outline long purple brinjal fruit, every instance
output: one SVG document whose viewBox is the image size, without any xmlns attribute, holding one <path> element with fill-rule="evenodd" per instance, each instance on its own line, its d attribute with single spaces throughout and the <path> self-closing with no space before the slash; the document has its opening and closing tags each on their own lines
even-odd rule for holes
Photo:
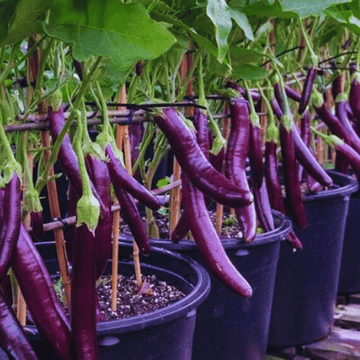
<svg viewBox="0 0 360 360">
<path fill-rule="evenodd" d="M 285 89 L 287 97 L 297 102 L 300 102 L 301 100 L 301 94 L 300 94 L 295 90 L 289 87 L 290 86 L 285 86 Z"/>
<path fill-rule="evenodd" d="M 261 188 L 264 174 L 263 167 L 262 143 L 261 134 L 261 129 L 258 127 L 250 123 L 249 143 L 248 158 L 249 158 L 254 188 L 259 189 Z"/>
<path fill-rule="evenodd" d="M 12 264 L 12 268 L 36 326 L 39 332 L 42 336 L 52 347 L 59 359 L 66 360 L 73 359 L 71 345 L 72 341 L 70 329 L 70 325 L 66 316 L 56 298 L 51 279 L 45 264 L 41 256 L 34 245 L 30 236 L 27 232 L 25 226 L 21 225 L 20 233 L 14 258 Z"/>
<path fill-rule="evenodd" d="M 121 184 L 113 184 L 115 193 L 121 207 L 126 224 L 127 223 L 135 241 L 137 244 L 141 253 L 146 256 L 150 254 L 151 247 L 149 237 L 142 221 L 140 213 L 136 205 L 134 200 L 130 194 L 125 191 Z"/>
<path fill-rule="evenodd" d="M 20 231 L 21 221 L 21 199 L 20 180 L 15 170 L 11 179 L 5 187 L 4 191 L 3 204 L 2 228 L 0 234 L 0 282 L 4 279 L 11 265 L 16 249 Z"/>
<path fill-rule="evenodd" d="M 129 174 L 120 161 L 115 155 L 111 147 L 108 143 L 105 148 L 105 155 L 109 158 L 109 162 L 107 163 L 109 171 L 113 184 L 119 184 L 130 194 L 152 210 L 158 210 L 161 206 L 160 201 L 148 190 L 138 182 Z"/>
<path fill-rule="evenodd" d="M 96 280 L 101 276 L 105 269 L 112 249 L 112 233 L 113 217 L 111 211 L 111 196 L 110 192 L 111 182 L 110 176 L 107 165 L 105 162 L 88 154 L 85 158 L 89 176 L 102 199 L 104 204 L 109 210 L 107 215 L 100 218 L 95 232 L 95 236 L 97 251 L 97 258 L 96 265 L 97 269 L 96 274 Z"/>
<path fill-rule="evenodd" d="M 303 249 L 303 245 L 302 241 L 298 238 L 294 231 L 295 230 L 291 230 L 287 235 L 286 237 L 286 241 L 294 248 L 298 250 L 302 250 Z"/>
<path fill-rule="evenodd" d="M 351 107 L 353 113 L 356 118 L 360 121 L 360 83 L 359 76 L 356 72 L 355 74 L 354 72 L 350 87 L 349 99 L 349 103 Z"/>
<path fill-rule="evenodd" d="M 208 126 L 208 122 L 206 114 L 201 110 L 199 108 L 195 108 L 194 113 L 194 125 L 196 129 L 196 135 L 197 141 L 201 150 L 204 154 L 207 159 L 210 160 L 209 150 L 210 146 L 210 142 L 209 140 L 210 136 Z M 186 234 L 190 231 L 186 218 L 185 212 L 182 212 L 177 224 L 171 234 L 171 238 L 175 243 L 185 238 Z M 220 158 L 221 164 L 217 170 L 221 172 L 222 165 L 223 159 Z M 209 198 L 205 198 L 206 204 L 208 208 L 210 203 Z M 221 152 L 224 154 L 223 147 Z"/>
<path fill-rule="evenodd" d="M 263 183 L 260 189 L 254 189 L 254 200 L 256 211 L 257 217 L 262 228 L 267 232 L 275 229 L 274 222 L 272 215 L 270 202 L 267 187 L 265 177 Z"/>
<path fill-rule="evenodd" d="M 252 288 L 243 276 L 239 272 L 231 262 L 227 255 L 212 223 L 207 209 L 205 203 L 203 194 L 193 185 L 187 176 L 183 171 L 182 175 L 183 197 L 184 210 L 193 236 L 206 265 L 222 283 L 234 292 L 244 297 L 252 297 Z"/>
<path fill-rule="evenodd" d="M 300 132 L 301 138 L 303 141 L 306 147 L 310 147 L 310 115 L 309 111 L 306 110 L 303 114 L 301 118 L 300 127 Z M 304 169 L 302 165 L 298 164 L 298 177 L 300 182 L 302 181 L 304 172 Z"/>
<path fill-rule="evenodd" d="M 23 329 L 18 320 L 11 306 L 2 291 L 0 291 L 0 346 L 11 358 L 15 360 L 37 360 L 38 358 L 32 348 L 25 334 Z"/>
<path fill-rule="evenodd" d="M 30 213 L 30 222 L 32 230 L 32 235 L 36 238 L 34 239 L 40 240 L 44 235 L 44 225 L 43 216 L 42 212 L 34 211 Z"/>
<path fill-rule="evenodd" d="M 295 148 L 296 157 L 300 163 L 304 168 L 309 175 L 322 185 L 328 187 L 332 186 L 333 182 L 331 178 L 325 171 L 319 163 L 316 158 L 302 140 L 298 130 L 296 126 L 293 126 L 292 132 Z"/>
<path fill-rule="evenodd" d="M 296 157 L 300 163 L 304 168 L 313 178 L 319 182 L 324 186 L 332 186 L 332 180 L 318 162 L 316 158 L 312 155 L 309 149 L 304 142 L 301 137 L 295 124 L 289 132 L 293 137 L 293 142 L 295 147 L 295 151 Z M 276 99 L 272 99 L 270 102 L 275 115 L 281 120 L 283 116 L 282 112 L 276 101 Z"/>
<path fill-rule="evenodd" d="M 66 134 L 60 147 L 58 155 L 58 160 L 61 167 L 63 171 L 79 197 L 79 199 L 82 195 L 82 182 L 79 169 L 78 160 L 72 145 L 68 134 Z M 51 105 L 48 110 L 49 127 L 53 138 L 56 140 L 64 126 L 65 122 L 64 112 L 62 106 L 56 111 L 53 111 Z M 108 211 L 104 205 L 101 198 L 97 192 L 93 184 L 91 182 L 91 187 L 94 195 L 100 203 L 101 211 L 104 215 Z"/>
<path fill-rule="evenodd" d="M 275 142 L 266 142 L 265 147 L 265 163 L 264 167 L 265 171 L 265 175 L 268 192 L 271 208 L 285 214 L 286 211 L 282 195 L 281 186 L 279 178 L 277 160 L 277 146 Z"/>
<path fill-rule="evenodd" d="M 341 74 L 335 78 L 332 83 L 332 95 L 334 100 L 336 99 L 339 94 L 343 93 L 344 89 L 343 90 L 344 84 L 344 74 Z"/>
<path fill-rule="evenodd" d="M 71 319 L 72 347 L 76 360 L 98 359 L 98 344 L 96 324 L 97 323 L 96 306 L 96 241 L 95 237 L 85 224 L 76 228 L 77 236 L 75 247 L 72 272 L 71 287 Z"/>
<path fill-rule="evenodd" d="M 358 135 L 354 129 L 349 119 L 347 111 L 347 95 L 343 93 L 338 95 L 335 102 L 335 112 L 337 117 L 340 121 L 348 134 L 350 137 L 351 141 L 350 145 L 356 142 L 360 144 L 360 139 Z"/>
<path fill-rule="evenodd" d="M 241 95 L 243 97 L 247 100 L 247 93 L 245 88 L 236 83 L 232 81 L 228 81 L 225 86 L 225 87 L 234 89 L 234 90 L 238 91 Z M 254 91 L 250 90 L 251 96 L 254 102 L 259 101 L 261 97 L 259 91 L 255 90 Z"/>
<path fill-rule="evenodd" d="M 280 106 L 281 111 L 284 112 L 284 101 L 281 92 L 281 88 L 279 83 L 275 83 L 274 88 L 274 94 L 279 106 Z"/>
<path fill-rule="evenodd" d="M 248 106 L 247 102 L 243 99 L 233 99 L 230 103 L 231 127 L 225 160 L 225 175 L 231 182 L 240 187 L 249 191 L 250 190 L 246 174 L 246 159 L 250 143 L 250 124 Z M 256 231 L 257 219 L 256 214 L 255 205 L 253 202 L 252 204 L 234 209 L 245 241 L 250 242 L 254 240 L 256 236 Z"/>
<path fill-rule="evenodd" d="M 222 174 L 215 170 L 202 152 L 193 135 L 183 121 L 180 114 L 172 108 L 164 108 L 161 115 L 155 115 L 154 119 L 156 123 L 166 136 L 171 146 L 173 152 L 182 169 L 189 177 L 196 187 L 206 195 L 223 205 L 235 208 L 248 205 L 253 202 L 253 196 L 250 191 L 240 188 L 225 178 Z"/>
<path fill-rule="evenodd" d="M 281 123 L 280 128 L 280 134 L 281 148 L 283 164 L 283 170 L 287 202 L 292 214 L 298 225 L 302 228 L 307 228 L 307 220 L 299 181 L 296 170 L 296 163 L 294 139 L 293 136 L 292 131 L 287 131 Z"/>
<path fill-rule="evenodd" d="M 308 70 L 302 94 L 300 101 L 298 112 L 300 114 L 302 114 L 305 110 L 310 100 L 310 99 L 312 92 L 313 85 L 317 74 L 317 68 L 311 66 Z"/>
<path fill-rule="evenodd" d="M 4 204 L 4 196 L 5 192 L 3 188 L 2 190 L 0 187 L 0 234 L 1 234 L 3 226 L 3 219 L 5 207 Z"/>
<path fill-rule="evenodd" d="M 344 140 L 348 144 L 355 149 L 354 150 L 360 154 L 360 139 L 356 134 L 356 136 L 351 132 L 347 131 L 344 126 L 338 118 L 331 111 L 326 105 L 321 96 L 322 95 L 318 93 L 314 101 L 314 105 L 316 112 L 319 117 L 329 128 L 331 133 L 335 135 Z"/>
</svg>

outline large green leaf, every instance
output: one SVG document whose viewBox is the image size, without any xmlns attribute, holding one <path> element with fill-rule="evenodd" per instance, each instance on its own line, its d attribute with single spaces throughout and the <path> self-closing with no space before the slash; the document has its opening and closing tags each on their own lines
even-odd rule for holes
<svg viewBox="0 0 360 360">
<path fill-rule="evenodd" d="M 270 18 L 296 18 L 299 16 L 295 12 L 289 11 L 284 11 L 282 7 L 281 2 L 278 0 L 272 3 L 266 0 L 259 0 L 246 6 L 243 10 L 247 15 L 252 17 L 256 16 L 260 16 Z M 235 6 L 241 7 L 241 3 L 237 0 L 233 0 Z"/>
<path fill-rule="evenodd" d="M 210 53 L 210 54 L 216 58 L 218 54 L 218 51 L 215 45 L 208 39 L 204 37 L 197 33 L 194 29 L 189 27 L 183 22 L 169 15 L 153 12 L 152 17 L 158 21 L 167 22 L 165 23 L 172 24 L 177 30 L 179 29 L 186 32 L 190 39 L 192 39 L 197 46 L 204 49 Z M 178 31 L 171 30 L 178 36 Z M 179 42 L 183 42 L 183 39 L 178 39 Z"/>
<path fill-rule="evenodd" d="M 18 0 L 14 1 L 5 1 L 0 3 L 0 45 L 15 43 L 22 41 L 25 38 L 37 32 L 42 32 L 41 22 L 43 21 L 45 14 L 50 5 L 48 0 Z"/>
<path fill-rule="evenodd" d="M 327 8 L 332 5 L 337 4 L 345 3 L 351 0 L 282 0 L 282 6 L 285 11 L 292 11 L 297 13 L 301 17 L 306 17 L 312 15 L 319 15 Z"/>
<path fill-rule="evenodd" d="M 223 62 L 228 48 L 227 42 L 232 26 L 232 18 L 244 32 L 245 36 L 246 36 L 251 40 L 255 39 L 254 38 L 251 27 L 248 21 L 247 16 L 238 9 L 229 7 L 225 1 L 226 0 L 208 0 L 206 11 L 207 14 L 212 21 L 215 27 L 216 40 L 219 48 L 218 57 L 217 57 L 220 62 Z"/>
<path fill-rule="evenodd" d="M 360 35 L 360 19 L 356 16 L 353 15 L 358 13 L 356 12 L 358 11 L 352 11 L 348 8 L 340 5 L 341 6 L 331 6 L 324 12 L 328 15 L 357 35 Z"/>
<path fill-rule="evenodd" d="M 136 3 L 124 4 L 120 1 L 104 0 L 88 0 L 85 8 L 75 8 L 71 0 L 54 0 L 52 9 L 54 24 L 45 27 L 45 31 L 51 36 L 58 38 L 66 42 L 74 44 L 74 57 L 81 62 L 91 56 L 103 55 L 111 59 L 114 64 L 121 70 L 125 71 L 136 61 L 143 59 L 152 59 L 156 58 L 169 49 L 175 42 L 174 36 L 163 26 L 150 18 L 144 6 Z"/>
<path fill-rule="evenodd" d="M 263 78 L 267 76 L 267 72 L 262 68 L 259 66 L 248 64 L 247 65 L 243 65 L 235 68 L 233 68 L 232 76 L 235 77 L 240 78 L 244 80 L 254 80 Z"/>
<path fill-rule="evenodd" d="M 233 68 L 236 68 L 246 64 L 255 64 L 261 62 L 264 58 L 264 54 L 255 50 L 237 47 L 231 47 L 230 50 L 231 60 L 231 64 Z"/>
</svg>

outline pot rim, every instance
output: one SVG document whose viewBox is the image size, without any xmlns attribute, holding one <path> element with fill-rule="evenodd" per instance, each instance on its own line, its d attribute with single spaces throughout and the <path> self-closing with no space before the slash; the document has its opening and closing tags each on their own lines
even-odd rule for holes
<svg viewBox="0 0 360 360">
<path fill-rule="evenodd" d="M 236 238 L 223 238 L 222 243 L 225 249 L 247 249 L 252 247 L 261 246 L 273 242 L 285 240 L 286 235 L 292 230 L 292 222 L 283 214 L 277 211 L 271 210 L 275 221 L 278 225 L 275 229 L 262 234 L 257 235 L 254 241 L 246 244 L 244 240 Z M 186 250 L 192 251 L 197 249 L 197 246 L 195 242 L 190 240 L 182 240 L 178 243 L 174 243 L 170 240 L 166 239 L 156 239 L 152 238 L 150 239 L 152 246 L 156 247 L 169 249 L 173 251 Z M 128 242 L 134 238 L 129 234 L 120 234 L 120 240 Z"/>
<path fill-rule="evenodd" d="M 149 313 L 122 319 L 105 322 L 101 322 L 97 324 L 97 330 L 98 336 L 102 337 L 110 335 L 135 332 L 149 328 L 159 326 L 186 316 L 200 305 L 209 295 L 211 286 L 210 277 L 208 273 L 199 263 L 192 259 L 168 250 L 154 247 L 151 252 L 148 258 L 154 253 L 172 257 L 178 264 L 178 266 L 183 266 L 182 275 L 168 268 L 146 262 L 147 257 L 141 256 L 141 263 L 143 267 L 161 270 L 165 273 L 171 273 L 179 278 L 186 284 L 192 287 L 192 290 L 183 298 L 165 307 L 153 311 Z M 27 327 L 32 333 L 29 340 L 38 340 L 41 338 L 35 325 L 28 325 Z M 132 248 L 132 244 L 125 242 L 120 242 L 119 245 L 122 250 L 122 254 L 124 254 L 124 247 Z M 118 259 L 121 265 L 127 264 L 134 266 L 132 261 L 128 259 Z M 190 282 L 184 278 L 183 274 L 196 276 L 196 281 Z M 41 246 L 51 245 L 55 247 L 54 242 L 42 242 Z"/>
<path fill-rule="evenodd" d="M 347 175 L 342 174 L 333 170 L 327 170 L 327 172 L 331 177 L 334 181 L 334 185 L 337 186 L 329 189 L 321 191 L 315 194 L 310 195 L 306 195 L 304 201 L 305 203 L 309 202 L 327 200 L 339 197 L 343 197 L 351 194 L 355 192 L 359 189 L 359 185 L 358 181 L 354 179 Z"/>
</svg>

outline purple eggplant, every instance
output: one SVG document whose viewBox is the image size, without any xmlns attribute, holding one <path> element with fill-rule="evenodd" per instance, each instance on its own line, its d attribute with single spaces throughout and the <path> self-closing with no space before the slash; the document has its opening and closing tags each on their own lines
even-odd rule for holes
<svg viewBox="0 0 360 360">
<path fill-rule="evenodd" d="M 206 207 L 203 194 L 193 185 L 185 173 L 182 173 L 183 197 L 184 210 L 189 223 L 190 228 L 200 252 L 206 265 L 219 279 L 227 287 L 234 292 L 244 297 L 252 297 L 252 288 L 243 276 L 242 276 L 231 262 L 227 255 L 212 223 Z"/>
<path fill-rule="evenodd" d="M 211 198 L 220 203 L 234 208 L 248 205 L 253 202 L 253 197 L 249 190 L 240 188 L 228 180 L 220 173 L 216 171 L 206 158 L 196 141 L 194 136 L 184 123 L 179 113 L 172 108 L 164 108 L 161 114 L 154 116 L 154 120 L 166 136 L 179 163 L 183 171 L 187 173 L 191 180 L 198 189 Z"/>
</svg>

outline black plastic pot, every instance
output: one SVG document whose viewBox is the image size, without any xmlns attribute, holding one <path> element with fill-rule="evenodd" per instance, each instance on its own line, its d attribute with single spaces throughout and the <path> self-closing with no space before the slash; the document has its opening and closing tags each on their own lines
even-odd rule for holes
<svg viewBox="0 0 360 360">
<path fill-rule="evenodd" d="M 358 224 L 360 211 L 360 192 L 358 191 L 351 196 L 349 206 L 349 210 L 346 222 L 344 240 L 338 288 L 338 294 L 344 295 L 356 293 L 360 293 L 360 237 Z"/>
<path fill-rule="evenodd" d="M 291 229 L 291 222 L 279 213 L 275 212 L 273 214 L 276 226 L 276 230 L 260 235 L 256 239 L 252 244 L 246 244 L 238 239 L 224 239 L 223 244 L 231 260 L 253 287 L 253 296 L 249 299 L 242 298 L 228 290 L 216 277 L 211 274 L 211 290 L 209 296 L 199 309 L 195 331 L 193 353 L 193 360 L 246 360 L 265 359 L 266 346 L 275 276 L 279 253 L 280 243 Z M 193 241 L 185 240 L 175 244 L 168 240 L 152 240 L 152 245 L 173 250 L 190 257 L 203 264 L 196 245 Z"/>
<path fill-rule="evenodd" d="M 309 226 L 305 229 L 300 229 L 293 221 L 293 227 L 298 237 L 303 241 L 304 249 L 300 251 L 295 251 L 286 244 L 281 244 L 280 257 L 278 265 L 272 309 L 268 344 L 270 348 L 281 348 L 306 344 L 322 339 L 330 332 L 333 322 L 333 314 L 336 298 L 345 225 L 348 209 L 350 194 L 356 191 L 358 187 L 357 182 L 348 177 L 335 172 L 329 172 L 335 184 L 333 188 L 316 194 L 305 197 L 305 207 Z"/>
<path fill-rule="evenodd" d="M 176 286 L 185 293 L 186 297 L 166 307 L 148 314 L 98 324 L 99 352 L 100 360 L 130 359 L 135 360 L 190 360 L 191 356 L 197 308 L 206 298 L 210 291 L 210 279 L 208 273 L 195 261 L 164 249 L 153 249 L 149 257 L 141 257 L 142 271 L 143 275 L 155 274 L 158 278 Z M 119 249 L 120 258 L 119 265 L 119 271 L 123 274 L 129 276 L 134 273 L 134 266 L 132 260 L 132 245 L 121 243 Z M 54 274 L 58 270 L 55 247 L 53 243 L 42 243 L 36 244 L 50 272 Z M 36 333 L 29 336 L 32 346 L 41 359 L 47 360 L 52 359 L 51 351 L 33 326 L 28 327 Z M 107 271 L 111 270 L 111 261 L 109 261 Z"/>
</svg>

